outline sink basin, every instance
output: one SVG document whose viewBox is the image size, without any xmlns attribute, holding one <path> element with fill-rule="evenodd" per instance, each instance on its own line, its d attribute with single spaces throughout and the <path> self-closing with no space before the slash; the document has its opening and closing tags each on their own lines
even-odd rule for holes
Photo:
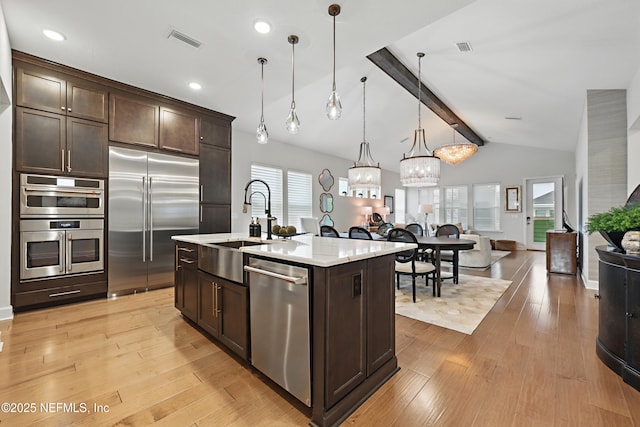
<svg viewBox="0 0 640 427">
<path fill-rule="evenodd" d="M 236 241 L 224 242 L 216 243 L 213 245 L 220 246 L 221 246 L 229 248 L 233 248 L 237 249 L 241 247 L 248 246 L 252 246 L 265 244 L 267 242 L 261 242 L 242 240 L 240 241 Z"/>
<path fill-rule="evenodd" d="M 265 242 L 246 240 L 240 240 L 236 241 L 230 241 L 217 243 L 213 243 L 199 246 L 198 268 L 208 273 L 239 283 L 243 283 L 244 279 L 243 264 L 243 253 L 238 249 L 242 247 L 266 244 L 271 242 Z"/>
</svg>

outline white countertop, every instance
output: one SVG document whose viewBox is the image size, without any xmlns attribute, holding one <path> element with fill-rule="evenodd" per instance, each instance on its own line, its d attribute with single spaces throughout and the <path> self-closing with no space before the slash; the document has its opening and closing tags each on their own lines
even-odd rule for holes
<svg viewBox="0 0 640 427">
<path fill-rule="evenodd" d="M 204 245 L 230 241 L 245 240 L 262 242 L 266 244 L 242 247 L 239 249 L 244 253 L 282 260 L 323 267 L 329 267 L 350 262 L 391 254 L 416 247 L 413 243 L 402 243 L 374 240 L 362 240 L 343 238 L 318 237 L 309 234 L 296 236 L 290 239 L 274 239 L 270 241 L 253 237 L 248 237 L 246 233 L 219 233 L 217 234 L 172 236 L 173 240 Z"/>
</svg>

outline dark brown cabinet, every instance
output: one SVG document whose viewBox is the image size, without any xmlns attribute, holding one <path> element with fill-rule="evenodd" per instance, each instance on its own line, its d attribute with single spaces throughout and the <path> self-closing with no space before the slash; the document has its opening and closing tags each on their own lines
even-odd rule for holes
<svg viewBox="0 0 640 427">
<path fill-rule="evenodd" d="M 32 65 L 18 63 L 16 69 L 16 104 L 25 107 L 105 123 L 108 119 L 108 91 L 107 87 L 82 79 Z"/>
<path fill-rule="evenodd" d="M 606 249 L 606 247 L 596 247 L 599 258 L 599 319 L 598 336 L 596 340 L 596 352 L 599 358 L 611 369 L 621 376 L 624 381 L 640 391 L 640 257 L 628 255 Z"/>
<path fill-rule="evenodd" d="M 109 140 L 117 142 L 139 145 L 150 147 L 158 147 L 159 131 L 159 105 L 152 100 L 144 97 L 111 92 L 109 99 Z"/>
<path fill-rule="evenodd" d="M 106 125 L 102 123 L 35 110 L 28 108 L 16 107 L 15 113 L 16 169 L 21 172 L 32 172 L 58 175 L 65 174 L 93 177 L 107 177 L 108 151 L 107 130 Z"/>
<path fill-rule="evenodd" d="M 175 307 L 181 311 L 183 315 L 195 322 L 198 321 L 198 255 L 197 245 L 180 242 L 175 245 L 175 294 Z"/>
<path fill-rule="evenodd" d="M 216 146 L 229 149 L 231 148 L 231 128 L 228 121 L 205 115 L 200 118 L 200 122 L 199 141 L 204 144 Z"/>
<path fill-rule="evenodd" d="M 200 234 L 223 233 L 228 233 L 231 229 L 231 205 L 226 205 L 200 204 L 200 215 L 199 232 Z"/>
<path fill-rule="evenodd" d="M 159 145 L 161 149 L 197 155 L 199 151 L 199 121 L 196 115 L 186 111 L 180 111 L 174 108 L 160 107 L 160 124 Z"/>
<path fill-rule="evenodd" d="M 231 150 L 219 148 L 202 144 L 200 150 L 200 173 L 201 193 L 200 197 L 202 203 L 227 204 L 231 204 Z"/>
<path fill-rule="evenodd" d="M 200 271 L 199 276 L 198 315 L 198 325 L 212 336 L 220 341 L 228 348 L 244 359 L 248 359 L 248 289 L 243 285 L 237 284 L 216 276 Z"/>
</svg>

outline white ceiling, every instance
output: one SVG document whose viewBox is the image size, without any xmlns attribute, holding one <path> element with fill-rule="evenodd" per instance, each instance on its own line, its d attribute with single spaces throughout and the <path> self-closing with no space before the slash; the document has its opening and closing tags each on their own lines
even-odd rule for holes
<svg viewBox="0 0 640 427">
<path fill-rule="evenodd" d="M 337 22 L 336 78 L 344 109 L 340 121 L 328 121 L 323 110 L 331 88 L 332 54 L 332 19 L 326 11 L 330 1 L 312 0 L 174 1 L 142 0 L 1 0 L 12 48 L 235 116 L 234 128 L 254 133 L 260 117 L 260 67 L 256 59 L 263 55 L 269 61 L 265 68 L 265 119 L 271 138 L 356 161 L 362 134 L 362 76 L 367 76 L 366 134 L 374 157 L 384 169 L 397 170 L 402 153 L 410 150 L 409 142 L 398 143 L 411 137 L 417 124 L 417 100 L 367 59 L 367 55 L 385 46 L 417 74 L 417 51 L 427 52 L 422 62 L 422 81 L 486 141 L 571 151 L 575 148 L 587 89 L 626 89 L 640 65 L 640 0 L 403 0 L 392 2 L 377 0 L 343 0 Z M 298 135 L 290 135 L 283 129 L 291 97 L 291 48 L 286 39 L 290 33 L 301 37 L 296 49 L 296 104 L 302 127 Z M 452 142 L 451 129 L 423 106 L 423 123 L 430 148 Z M 167 37 L 173 28 L 204 43 L 197 49 Z M 271 34 L 261 35 L 252 30 L 255 18 L 266 18 L 272 25 Z M 54 42 L 41 35 L 44 28 L 54 29 L 66 35 L 65 42 Z M 474 51 L 460 54 L 454 43 L 468 41 Z M 203 89 L 196 93 L 188 87 L 190 80 L 202 83 Z M 504 120 L 507 116 L 523 118 L 519 120 Z"/>
</svg>

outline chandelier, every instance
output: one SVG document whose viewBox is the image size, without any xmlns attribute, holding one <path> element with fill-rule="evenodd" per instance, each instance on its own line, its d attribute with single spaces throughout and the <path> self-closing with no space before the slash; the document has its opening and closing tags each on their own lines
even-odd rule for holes
<svg viewBox="0 0 640 427">
<path fill-rule="evenodd" d="M 360 144 L 359 158 L 348 171 L 348 186 L 349 190 L 359 192 L 372 191 L 376 194 L 380 194 L 381 180 L 381 170 L 378 163 L 373 160 L 370 151 L 369 143 L 366 140 L 366 136 L 365 132 L 366 126 L 366 111 L 365 107 L 366 97 L 366 77 L 362 77 L 360 81 L 363 83 L 363 138 Z"/>
<path fill-rule="evenodd" d="M 434 154 L 447 164 L 455 165 L 469 158 L 478 151 L 478 146 L 475 144 L 467 142 L 457 144 L 455 140 L 456 129 L 459 125 L 455 123 L 451 125 L 453 130 L 453 143 L 439 147 L 434 150 Z"/>
<path fill-rule="evenodd" d="M 426 144 L 424 129 L 421 126 L 421 60 L 424 55 L 421 51 L 417 53 L 419 67 L 418 80 L 418 128 L 414 132 L 414 139 L 410 154 L 404 154 L 403 158 L 400 162 L 400 179 L 403 186 L 418 187 L 434 186 L 438 184 L 440 175 L 440 160 L 437 156 L 432 155 Z M 425 150 L 424 154 L 422 151 L 422 146 Z"/>
</svg>

